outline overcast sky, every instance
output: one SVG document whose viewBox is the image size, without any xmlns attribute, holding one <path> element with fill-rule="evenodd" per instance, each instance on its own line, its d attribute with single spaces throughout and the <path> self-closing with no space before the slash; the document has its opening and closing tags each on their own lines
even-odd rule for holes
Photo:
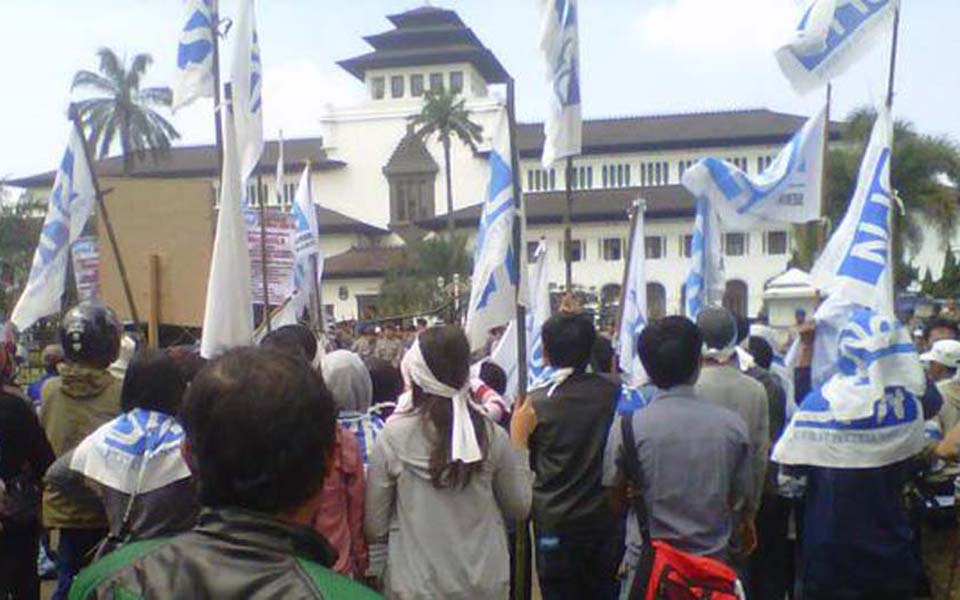
<svg viewBox="0 0 960 600">
<path fill-rule="evenodd" d="M 823 97 L 796 97 L 779 71 L 772 53 L 795 23 L 803 0 L 580 0 L 583 110 L 587 118 L 764 107 L 810 115 Z M 0 179 L 53 169 L 61 155 L 67 132 L 65 109 L 70 99 L 69 87 L 75 70 L 96 67 L 95 50 L 105 45 L 129 56 L 146 51 L 156 59 L 145 82 L 150 85 L 172 84 L 181 0 L 0 0 L 0 51 L 4 85 L 0 86 Z M 335 62 L 370 50 L 361 37 L 391 28 L 384 16 L 423 5 L 423 0 L 260 0 L 258 15 L 264 70 L 264 105 L 267 135 L 273 137 L 281 126 L 287 138 L 318 133 L 317 117 L 325 103 L 349 104 L 362 94 L 360 83 L 337 67 Z M 960 37 L 955 32 L 960 19 L 958 0 L 904 0 L 897 84 L 897 115 L 914 121 L 923 132 L 946 134 L 960 141 Z M 516 78 L 519 116 L 526 121 L 542 119 L 546 102 L 536 41 L 535 0 L 445 0 L 433 5 L 455 9 Z M 883 99 L 890 46 L 885 41 L 835 84 L 836 114 Z M 210 102 L 194 105 L 171 118 L 187 143 L 209 142 L 214 138 Z M 223 15 L 235 15 L 238 0 L 220 0 Z"/>
</svg>

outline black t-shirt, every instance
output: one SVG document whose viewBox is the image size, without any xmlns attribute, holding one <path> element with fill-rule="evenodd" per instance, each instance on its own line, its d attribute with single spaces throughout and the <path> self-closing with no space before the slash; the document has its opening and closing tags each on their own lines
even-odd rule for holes
<svg viewBox="0 0 960 600">
<path fill-rule="evenodd" d="M 0 479 L 7 479 L 18 475 L 28 468 L 40 481 L 55 457 L 39 421 L 26 396 L 20 395 L 17 390 L 4 387 L 0 392 Z"/>
</svg>

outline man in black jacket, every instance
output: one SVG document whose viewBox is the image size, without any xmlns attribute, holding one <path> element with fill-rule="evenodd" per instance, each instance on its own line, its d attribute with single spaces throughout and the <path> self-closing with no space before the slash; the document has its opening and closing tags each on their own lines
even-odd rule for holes
<svg viewBox="0 0 960 600">
<path fill-rule="evenodd" d="M 197 481 L 203 510 L 194 529 L 175 537 L 128 544 L 83 572 L 74 583 L 70 598 L 214 598 L 231 599 L 268 597 L 360 599 L 377 598 L 376 594 L 330 571 L 337 554 L 325 539 L 309 527 L 319 508 L 323 480 L 328 471 L 335 438 L 335 410 L 333 400 L 317 374 L 306 363 L 273 350 L 245 348 L 229 352 L 202 371 L 193 382 L 181 411 L 186 438 L 183 451 Z"/>
<path fill-rule="evenodd" d="M 529 395 L 536 422 L 529 440 L 532 467 L 535 472 L 532 515 L 535 529 L 537 566 L 543 600 L 563 598 L 615 598 L 618 585 L 616 576 L 623 544 L 622 522 L 614 517 L 607 502 L 601 480 L 606 436 L 612 422 L 619 390 L 616 384 L 598 375 L 585 373 L 596 337 L 593 324 L 587 315 L 562 313 L 552 317 L 542 327 L 543 356 L 554 373 L 550 382 Z"/>
</svg>

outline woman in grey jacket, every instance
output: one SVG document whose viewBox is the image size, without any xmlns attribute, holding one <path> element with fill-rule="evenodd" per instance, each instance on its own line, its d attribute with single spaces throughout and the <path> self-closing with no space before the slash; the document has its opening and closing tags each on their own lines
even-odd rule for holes
<svg viewBox="0 0 960 600">
<path fill-rule="evenodd" d="M 389 558 L 384 582 L 387 598 L 404 600 L 506 599 L 509 594 L 509 557 L 504 517 L 524 519 L 530 510 L 532 477 L 526 452 L 512 446 L 507 434 L 469 403 L 469 343 L 460 328 L 448 326 L 425 330 L 404 358 L 402 368 L 411 390 L 413 410 L 393 416 L 378 439 L 370 461 L 366 488 L 365 531 L 370 543 L 387 541 Z"/>
</svg>

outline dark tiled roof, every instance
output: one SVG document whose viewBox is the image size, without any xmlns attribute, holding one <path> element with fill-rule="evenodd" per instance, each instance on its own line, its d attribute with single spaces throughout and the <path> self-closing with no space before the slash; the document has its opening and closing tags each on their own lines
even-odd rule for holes
<svg viewBox="0 0 960 600">
<path fill-rule="evenodd" d="M 384 173 L 390 175 L 398 174 L 429 173 L 435 173 L 439 171 L 439 167 L 420 138 L 413 133 L 411 128 L 401 141 L 391 156 L 387 164 L 383 169 Z"/>
<path fill-rule="evenodd" d="M 722 147 L 746 145 L 786 143 L 806 122 L 806 117 L 776 112 L 764 108 L 733 111 L 585 120 L 583 124 L 583 154 L 596 154 L 617 151 L 641 151 L 677 149 L 699 147 Z M 537 157 L 543 152 L 543 123 L 520 123 L 517 133 L 519 153 L 524 157 Z M 831 126 L 831 139 L 839 139 L 843 123 L 833 122 Z"/>
<path fill-rule="evenodd" d="M 363 38 L 374 48 L 372 52 L 337 62 L 340 66 L 362 81 L 367 70 L 397 67 L 432 65 L 465 62 L 472 64 L 489 83 L 505 83 L 509 76 L 494 54 L 482 44 L 478 38 L 453 11 L 431 7 L 424 7 L 388 17 L 395 26 L 394 30 Z"/>
<path fill-rule="evenodd" d="M 343 253 L 325 259 L 323 273 L 324 279 L 338 279 L 382 276 L 387 270 L 401 266 L 404 255 L 404 247 L 381 247 L 359 248 L 354 247 Z"/>
<path fill-rule="evenodd" d="M 318 229 L 320 234 L 331 233 L 358 233 L 370 235 L 384 235 L 389 233 L 389 231 L 353 218 L 338 212 L 318 205 L 316 209 L 318 221 Z"/>
<path fill-rule="evenodd" d="M 678 185 L 652 187 L 632 187 L 573 191 L 573 223 L 628 221 L 628 209 L 635 200 L 642 197 L 646 202 L 645 219 L 656 219 L 683 218 L 693 217 L 695 210 L 694 198 L 686 189 Z M 524 193 L 525 206 L 528 224 L 550 224 L 561 223 L 566 211 L 565 191 Z M 475 228 L 479 221 L 482 205 L 478 204 L 454 211 L 455 222 L 458 227 Z M 448 224 L 446 214 L 417 223 L 424 229 L 441 230 Z"/>
<path fill-rule="evenodd" d="M 214 145 L 176 147 L 155 161 L 148 156 L 141 161 L 135 161 L 130 177 L 155 178 L 219 177 L 218 155 Z M 305 161 L 311 161 L 313 169 L 326 170 L 342 167 L 345 163 L 327 158 L 321 137 L 284 140 L 284 160 L 286 171 L 291 172 L 301 168 Z M 122 157 L 111 157 L 96 162 L 95 169 L 99 177 L 124 177 Z M 8 181 L 8 185 L 27 188 L 51 186 L 53 182 L 55 171 L 48 172 Z M 276 141 L 266 141 L 263 156 L 257 169 L 257 173 L 275 173 L 278 156 L 278 145 Z"/>
</svg>

